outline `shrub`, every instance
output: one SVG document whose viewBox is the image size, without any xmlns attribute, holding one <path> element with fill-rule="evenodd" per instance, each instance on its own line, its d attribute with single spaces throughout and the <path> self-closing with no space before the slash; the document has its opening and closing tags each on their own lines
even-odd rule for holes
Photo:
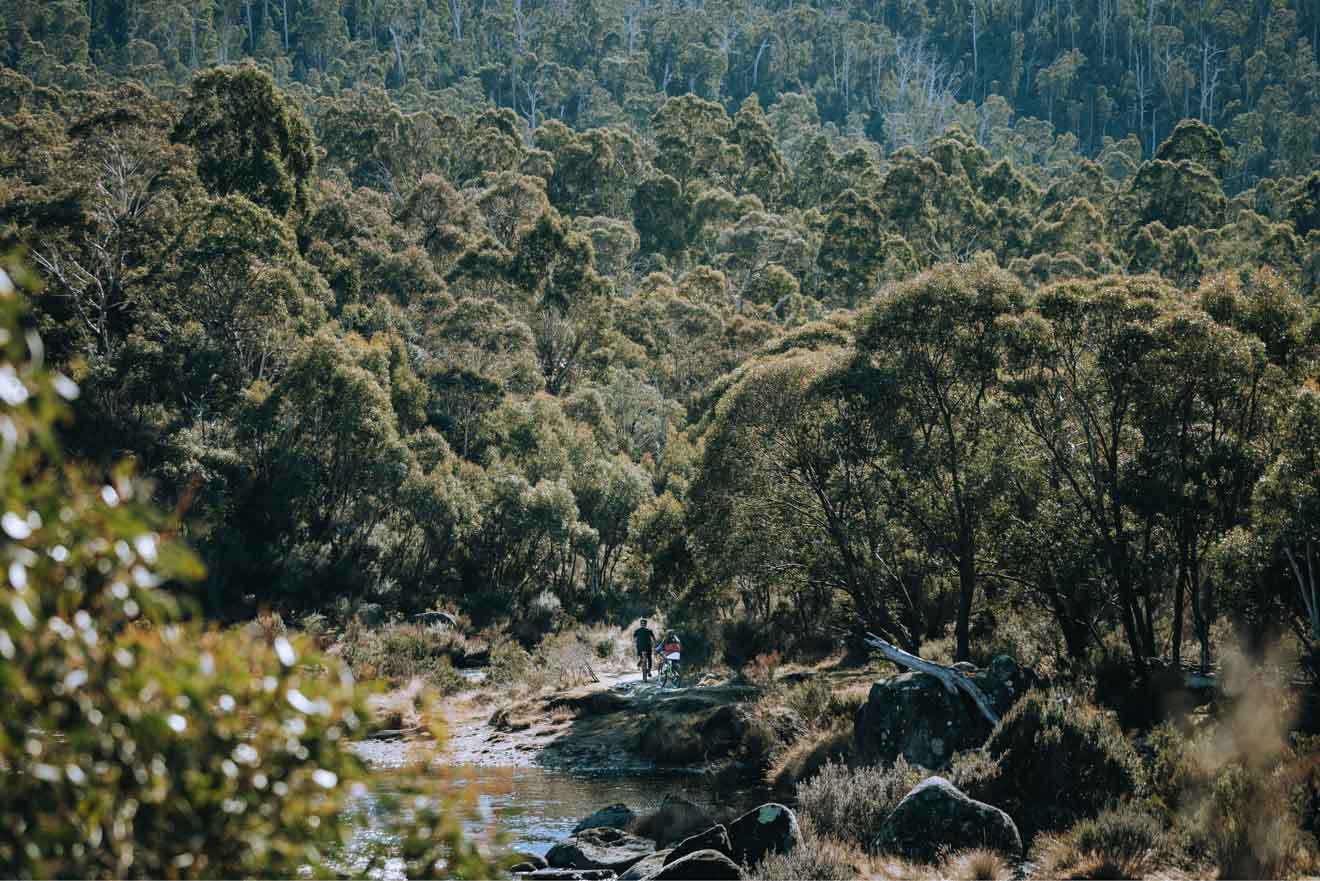
<svg viewBox="0 0 1320 881">
<path fill-rule="evenodd" d="M 1122 797 L 1142 794 L 1144 776 L 1135 750 L 1110 718 L 1078 696 L 1058 692 L 1030 691 L 1010 709 L 991 733 L 984 752 L 999 764 L 999 773 L 968 793 L 1003 809 L 1015 820 L 1026 841 L 1038 833 L 1063 829 L 1082 818 L 1093 816 Z"/>
<path fill-rule="evenodd" d="M 832 699 L 832 692 L 826 683 L 817 679 L 813 679 L 788 687 L 784 692 L 782 700 L 785 705 L 814 727 L 828 727 L 833 720 L 834 703 Z"/>
<path fill-rule="evenodd" d="M 1304 838 L 1295 806 L 1279 768 L 1273 771 L 1249 768 L 1245 762 L 1233 761 L 1220 770 L 1195 817 L 1194 837 L 1197 844 L 1214 862 L 1220 878 L 1281 878 L 1290 875 L 1304 852 Z"/>
<path fill-rule="evenodd" d="M 746 677 L 752 684 L 763 688 L 772 684 L 781 662 L 781 655 L 777 650 L 766 653 L 758 654 L 744 670 Z"/>
<path fill-rule="evenodd" d="M 1153 729 L 1147 737 L 1150 754 L 1146 761 L 1148 771 L 1147 776 L 1151 798 L 1170 816 L 1177 812 L 1194 781 L 1196 769 L 1190 749 L 1190 741 L 1174 724 L 1166 722 Z"/>
<path fill-rule="evenodd" d="M 923 778 L 921 772 L 911 767 L 902 757 L 890 768 L 871 767 L 855 768 L 828 762 L 817 775 L 798 788 L 798 810 L 821 835 L 869 849 L 883 822 L 898 803 Z"/>
<path fill-rule="evenodd" d="M 503 686 L 513 685 L 524 681 L 532 668 L 532 656 L 514 640 L 505 638 L 494 641 L 491 647 L 488 680 L 492 685 Z"/>
<path fill-rule="evenodd" d="M 5 376 L 0 415 L 6 427 L 6 449 L 0 464 L 0 524 L 9 538 L 2 548 L 8 576 L 0 593 L 0 877 L 295 877 L 305 867 L 326 875 L 328 853 L 344 839 L 344 806 L 364 767 L 344 746 L 362 724 L 365 697 L 339 665 L 318 657 L 306 639 L 257 636 L 248 628 L 209 632 L 183 617 L 178 602 L 158 586 L 167 579 L 190 580 L 202 573 L 198 562 L 168 535 L 175 528 L 138 503 L 147 492 L 121 469 L 108 484 L 100 472 L 63 461 L 53 428 L 77 390 L 70 380 L 45 373 L 18 321 L 21 305 L 5 273 L 0 270 L 0 375 Z M 427 842 L 401 819 L 397 828 L 412 872 L 488 877 L 491 870 L 434 806 L 413 816 L 435 834 Z M 324 665 L 333 675 L 314 675 Z"/>
<path fill-rule="evenodd" d="M 720 631 L 720 640 L 723 646 L 723 658 L 725 663 L 734 670 L 741 671 L 758 656 L 764 654 L 772 649 L 771 641 L 765 630 L 746 618 L 738 618 L 723 625 Z"/>
<path fill-rule="evenodd" d="M 454 669 L 451 656 L 456 650 L 461 652 L 462 636 L 447 630 L 428 628 L 415 624 L 393 624 L 374 630 L 352 624 L 346 633 L 342 655 L 358 677 L 380 679 L 397 686 L 418 677 L 444 694 L 454 693 L 462 689 L 465 680 Z"/>
<path fill-rule="evenodd" d="M 800 785 L 813 778 L 829 763 L 846 763 L 852 754 L 853 731 L 850 723 L 837 723 L 828 729 L 816 731 L 790 745 L 779 757 L 769 776 L 770 782 L 775 792 L 792 795 Z"/>
<path fill-rule="evenodd" d="M 1062 835 L 1049 840 L 1042 851 L 1042 865 L 1051 877 L 1081 877 L 1123 879 L 1138 879 L 1169 863 L 1175 856 L 1176 849 L 1172 837 L 1157 818 L 1134 803 L 1127 803 L 1104 811 L 1095 817 L 1082 820 Z"/>
<path fill-rule="evenodd" d="M 841 881 L 870 876 L 870 857 L 856 846 L 827 836 L 822 836 L 808 828 L 804 828 L 801 842 L 786 854 L 772 853 L 753 868 L 750 877 L 767 881 L 807 881 L 812 878 L 827 881 Z"/>
<path fill-rule="evenodd" d="M 954 756 L 947 771 L 944 776 L 956 787 L 966 793 L 984 792 L 996 781 L 1000 773 L 999 764 L 981 749 L 958 753 Z"/>
</svg>

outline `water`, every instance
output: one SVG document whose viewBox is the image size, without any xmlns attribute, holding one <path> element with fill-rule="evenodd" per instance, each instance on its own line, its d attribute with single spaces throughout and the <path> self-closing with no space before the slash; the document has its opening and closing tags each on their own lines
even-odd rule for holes
<svg viewBox="0 0 1320 881">
<path fill-rule="evenodd" d="M 556 843 L 571 835 L 574 826 L 584 817 L 602 807 L 622 802 L 641 815 L 657 807 L 667 794 L 678 794 L 704 807 L 717 818 L 739 813 L 765 801 L 766 793 L 758 787 L 719 791 L 705 778 L 693 776 L 648 776 L 590 775 L 537 767 L 443 766 L 432 764 L 427 782 L 434 785 L 434 792 L 454 800 L 466 800 L 474 809 L 473 816 L 463 822 L 469 839 L 492 841 L 492 830 L 498 834 L 501 849 L 543 856 Z M 355 810 L 360 824 L 344 861 L 352 865 L 373 849 L 391 850 L 389 836 L 380 829 L 388 796 L 399 791 L 401 774 L 408 773 L 412 782 L 417 772 L 386 769 L 375 772 L 376 783 Z M 383 878 L 401 877 L 402 865 L 392 860 L 387 863 Z"/>
<path fill-rule="evenodd" d="M 448 766 L 434 761 L 428 766 L 425 790 L 453 802 L 467 803 L 473 809 L 463 823 L 467 839 L 490 842 L 492 852 L 535 853 L 540 856 L 570 835 L 580 819 L 610 804 L 623 803 L 641 815 L 656 808 L 667 795 L 680 795 L 705 808 L 718 819 L 737 814 L 767 800 L 767 792 L 758 786 L 719 790 L 710 779 L 699 775 L 586 774 L 541 767 Z M 386 754 L 376 753 L 372 787 L 353 806 L 355 829 L 346 854 L 339 862 L 353 876 L 362 875 L 369 854 L 397 852 L 396 839 L 386 830 L 389 811 L 398 810 L 390 796 L 399 794 L 405 783 L 416 784 L 416 769 L 403 769 Z M 370 873 L 379 878 L 403 878 L 401 860 L 385 859 L 384 868 Z"/>
</svg>

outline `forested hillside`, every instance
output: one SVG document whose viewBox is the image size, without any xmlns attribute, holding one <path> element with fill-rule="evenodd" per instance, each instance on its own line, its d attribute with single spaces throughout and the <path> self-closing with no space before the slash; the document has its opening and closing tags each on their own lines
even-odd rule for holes
<svg viewBox="0 0 1320 881">
<path fill-rule="evenodd" d="M 781 109 L 778 131 L 805 146 L 815 122 L 825 123 L 833 138 L 923 150 L 955 119 L 997 155 L 1011 155 L 1021 168 L 1102 153 L 1110 140 L 1138 136 L 1146 160 L 1179 120 L 1192 117 L 1223 130 L 1232 150 L 1227 182 L 1234 193 L 1267 176 L 1306 173 L 1318 158 L 1320 9 L 1305 0 L 881 0 L 866 3 L 658 2 L 639 0 L 362 0 L 12 0 L 0 60 L 44 81 L 87 84 L 108 74 L 127 76 L 164 89 L 180 89 L 198 69 L 254 58 L 307 100 L 384 88 L 407 110 L 467 114 L 490 102 L 513 110 L 531 129 L 556 118 L 578 129 L 627 125 L 646 132 L 664 99 L 690 93 L 733 109 L 754 94 L 767 108 L 787 92 L 804 97 Z"/>
<path fill-rule="evenodd" d="M 15 2 L 0 52 L 0 245 L 44 280 L 34 316 L 47 350 L 83 390 L 67 438 L 76 454 L 108 468 L 127 458 L 184 517 L 186 538 L 208 564 L 204 606 L 213 616 L 249 616 L 261 607 L 342 614 L 367 601 L 406 613 L 448 604 L 483 622 L 530 624 L 529 639 L 554 623 L 668 608 L 702 649 L 738 665 L 761 650 L 806 650 L 859 623 L 912 650 L 950 631 L 960 657 L 1009 633 L 994 622 L 1023 612 L 1062 656 L 1083 660 L 1113 631 L 1136 663 L 1199 645 L 1204 664 L 1228 625 L 1260 641 L 1291 627 L 1308 642 L 1320 635 L 1314 576 L 1320 491 L 1315 302 L 1320 262 L 1320 78 L 1315 47 L 1320 8 L 1302 1 L 956 0 L 829 5 L 319 0 Z"/>
</svg>

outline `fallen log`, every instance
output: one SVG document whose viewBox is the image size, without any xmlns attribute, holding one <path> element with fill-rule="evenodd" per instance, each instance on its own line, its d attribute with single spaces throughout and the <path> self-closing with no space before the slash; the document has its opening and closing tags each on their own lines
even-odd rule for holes
<svg viewBox="0 0 1320 881">
<path fill-rule="evenodd" d="M 922 659 L 868 632 L 864 641 L 887 659 L 905 668 L 929 674 L 937 678 L 950 693 L 961 691 L 967 695 L 992 726 L 998 724 L 999 718 L 985 695 L 972 680 L 959 670 Z"/>
</svg>

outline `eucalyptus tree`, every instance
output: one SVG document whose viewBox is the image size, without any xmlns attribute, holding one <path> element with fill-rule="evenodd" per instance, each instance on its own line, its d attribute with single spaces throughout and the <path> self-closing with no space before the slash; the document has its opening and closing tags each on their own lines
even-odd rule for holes
<svg viewBox="0 0 1320 881">
<path fill-rule="evenodd" d="M 969 660 L 971 614 L 993 546 L 996 512 L 1008 481 L 1014 441 L 1000 395 L 1006 320 L 1023 310 L 1024 293 L 1018 281 L 986 260 L 966 264 L 941 266 L 885 290 L 861 318 L 849 391 L 869 418 L 873 432 L 891 450 L 895 467 L 885 498 L 898 519 L 941 561 L 959 585 L 955 627 L 957 659 Z"/>
<path fill-rule="evenodd" d="M 242 195 L 279 216 L 307 208 L 316 157 L 311 129 L 302 112 L 279 91 L 270 75 L 254 67 L 221 67 L 201 73 L 192 81 L 184 111 L 173 132 L 173 140 L 191 146 L 196 153 L 199 178 L 213 195 Z"/>
<path fill-rule="evenodd" d="M 1144 670 L 1148 658 L 1157 655 L 1156 613 L 1164 591 L 1158 580 L 1162 550 L 1155 532 L 1159 507 L 1148 495 L 1154 464 L 1139 456 L 1143 411 L 1157 394 L 1155 363 L 1164 347 L 1155 326 L 1176 296 L 1168 286 L 1150 278 L 1110 278 L 1095 282 L 1063 282 L 1040 291 L 1028 311 L 1009 326 L 1008 390 L 1012 398 L 1011 415 L 1018 434 L 1046 462 L 1053 482 L 1081 517 L 1103 576 L 1103 590 L 1112 593 L 1121 626 L 1136 666 Z"/>
</svg>

